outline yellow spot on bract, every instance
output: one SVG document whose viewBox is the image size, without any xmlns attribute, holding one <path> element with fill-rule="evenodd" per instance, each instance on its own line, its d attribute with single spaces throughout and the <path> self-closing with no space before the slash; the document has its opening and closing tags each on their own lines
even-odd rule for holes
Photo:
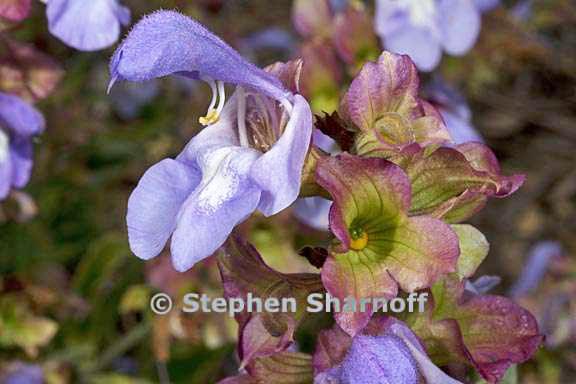
<svg viewBox="0 0 576 384">
<path fill-rule="evenodd" d="M 216 109 L 212 109 L 204 116 L 199 118 L 199 123 L 205 126 L 207 126 L 215 123 L 219 121 L 219 114 L 217 110 Z"/>
<path fill-rule="evenodd" d="M 357 251 L 363 250 L 367 245 L 368 241 L 368 236 L 366 232 L 362 232 L 358 238 L 352 240 L 350 244 L 350 248 Z"/>
</svg>

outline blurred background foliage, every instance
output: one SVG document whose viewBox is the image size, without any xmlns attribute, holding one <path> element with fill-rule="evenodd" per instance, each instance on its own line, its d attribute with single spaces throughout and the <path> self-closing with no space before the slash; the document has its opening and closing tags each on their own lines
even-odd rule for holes
<svg viewBox="0 0 576 384">
<path fill-rule="evenodd" d="M 38 105 L 47 117 L 47 132 L 37 139 L 35 168 L 31 184 L 24 190 L 36 202 L 37 214 L 29 220 L 22 220 L 17 203 L 10 200 L 0 205 L 0 371 L 28 363 L 41 365 L 49 383 L 146 383 L 168 374 L 174 383 L 211 383 L 235 371 L 235 323 L 225 316 L 202 315 L 154 317 L 147 309 L 149 295 L 160 290 L 176 295 L 191 291 L 220 295 L 218 272 L 211 259 L 182 275 L 171 271 L 166 255 L 145 264 L 130 254 L 124 221 L 127 198 L 143 172 L 157 160 L 176 155 L 199 128 L 198 119 L 205 110 L 210 98 L 207 86 L 174 78 L 140 86 L 121 84 L 107 96 L 108 64 L 112 50 L 86 54 L 69 49 L 48 34 L 42 4 L 36 3 L 33 16 L 13 30 L 13 36 L 53 56 L 66 71 L 55 93 Z M 488 237 L 492 248 L 481 273 L 503 277 L 496 291 L 505 294 L 520 274 L 530 249 L 541 240 L 560 241 L 563 252 L 549 267 L 538 289 L 520 300 L 541 319 L 550 311 L 549 302 L 559 302 L 545 331 L 555 335 L 534 361 L 520 367 L 519 383 L 573 383 L 576 379 L 576 258 L 576 4 L 570 0 L 536 0 L 528 17 L 518 18 L 501 8 L 484 17 L 481 39 L 472 52 L 463 58 L 444 58 L 440 73 L 464 92 L 472 109 L 474 124 L 501 160 L 505 173 L 526 173 L 528 183 L 510 199 L 492 201 L 472 222 Z M 197 18 L 260 65 L 290 58 L 290 50 L 262 49 L 250 50 L 249 37 L 272 26 L 287 32 L 295 41 L 299 40 L 291 25 L 291 0 L 257 0 L 126 0 L 135 21 L 143 14 L 161 8 L 176 8 Z M 289 273 L 309 268 L 296 251 L 305 244 L 318 244 L 328 237 L 301 224 L 287 211 L 269 220 L 254 217 L 242 227 L 272 267 Z M 309 348 L 305 329 L 299 340 L 302 348 Z M 335 103 L 322 99 L 314 104 L 318 109 Z"/>
</svg>

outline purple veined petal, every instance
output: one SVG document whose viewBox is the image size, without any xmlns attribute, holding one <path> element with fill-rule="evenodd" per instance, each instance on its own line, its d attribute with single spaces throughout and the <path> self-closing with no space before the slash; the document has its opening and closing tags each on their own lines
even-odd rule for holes
<svg viewBox="0 0 576 384">
<path fill-rule="evenodd" d="M 12 167 L 12 186 L 19 189 L 24 187 L 29 181 L 33 165 L 33 144 L 29 138 L 13 137 L 10 143 L 10 152 Z"/>
<path fill-rule="evenodd" d="M 197 156 L 198 165 L 202 171 L 202 180 L 200 184 L 186 201 L 179 212 L 176 229 L 173 235 L 171 244 L 172 262 L 175 269 L 181 272 L 188 270 L 196 263 L 209 256 L 223 244 L 235 226 L 247 218 L 256 208 L 260 200 L 260 190 L 250 179 L 249 175 L 250 169 L 260 153 L 251 149 L 239 147 L 221 147 L 219 148 L 206 148 L 203 153 Z"/>
<path fill-rule="evenodd" d="M 112 45 L 118 40 L 122 25 L 128 25 L 130 18 L 130 13 L 129 9 L 119 4 L 117 0 L 48 0 L 46 11 L 50 32 L 66 44 L 81 51 L 93 51 L 103 49 Z"/>
<path fill-rule="evenodd" d="M 487 12 L 493 9 L 499 5 L 500 5 L 500 0 L 474 0 L 474 5 L 475 3 L 476 8 L 480 10 L 480 12 Z"/>
<path fill-rule="evenodd" d="M 527 261 L 520 276 L 510 290 L 510 297 L 521 297 L 531 292 L 537 288 L 544 276 L 552 260 L 562 254 L 562 248 L 561 244 L 555 241 L 542 241 L 534 246 L 530 251 Z"/>
<path fill-rule="evenodd" d="M 440 23 L 442 30 L 442 45 L 447 53 L 458 56 L 463 55 L 471 49 L 477 40 L 480 30 L 481 23 L 480 16 L 480 12 L 476 8 L 472 0 L 440 0 L 439 12 L 442 19 Z"/>
<path fill-rule="evenodd" d="M 264 215 L 269 216 L 277 213 L 292 204 L 298 196 L 300 190 L 302 169 L 311 140 L 312 130 L 312 113 L 306 100 L 301 95 L 295 95 L 293 109 L 288 123 L 282 135 L 272 148 L 257 160 L 251 170 L 251 177 L 262 190 L 262 198 L 258 208 Z"/>
<path fill-rule="evenodd" d="M 323 231 L 327 231 L 329 228 L 329 211 L 333 201 L 319 197 L 308 197 L 306 198 L 302 198 L 297 200 L 294 206 L 294 214 L 298 220 L 315 229 Z"/>
<path fill-rule="evenodd" d="M 397 383 L 408 384 L 417 384 L 419 381 L 419 376 L 416 367 L 416 363 L 410 351 L 402 339 L 394 335 L 377 336 L 357 335 L 353 340 L 347 355 L 342 364 L 341 373 L 341 382 L 344 384 L 393 384 Z"/>
<path fill-rule="evenodd" d="M 129 241 L 132 252 L 141 259 L 147 260 L 156 256 L 161 252 L 176 226 L 177 216 L 183 204 L 200 180 L 200 174 L 198 170 L 172 159 L 164 159 L 150 168 L 143 176 L 131 195 L 128 202 L 127 221 Z"/>
<path fill-rule="evenodd" d="M 426 72 L 431 71 L 439 64 L 442 56 L 442 51 L 440 43 L 430 32 L 423 28 L 413 27 L 409 25 L 405 25 L 400 29 L 386 36 L 384 43 L 387 49 L 395 53 L 409 55 L 419 69 Z"/>
<path fill-rule="evenodd" d="M 11 189 L 12 177 L 12 161 L 9 153 L 2 159 L 0 159 L 0 202 L 7 197 Z M 0 135 L 2 132 L 0 129 Z"/>
<path fill-rule="evenodd" d="M 137 23 L 116 51 L 110 63 L 111 84 L 118 80 L 143 81 L 172 74 L 185 73 L 250 87 L 278 100 L 289 99 L 292 94 L 284 88 L 278 79 L 245 60 L 231 47 L 196 21 L 175 11 L 157 11 L 145 17 Z"/>
<path fill-rule="evenodd" d="M 43 116 L 36 108 L 19 97 L 0 92 L 0 128 L 3 128 L 12 135 L 23 136 L 31 136 L 41 133 L 45 127 L 45 121 Z"/>
</svg>

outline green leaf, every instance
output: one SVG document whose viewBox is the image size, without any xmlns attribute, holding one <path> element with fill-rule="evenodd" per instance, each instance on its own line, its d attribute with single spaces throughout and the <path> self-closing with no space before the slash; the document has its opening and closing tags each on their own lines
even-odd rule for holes
<svg viewBox="0 0 576 384">
<path fill-rule="evenodd" d="M 35 316 L 20 298 L 12 296 L 4 296 L 0 302 L 0 345 L 7 347 L 18 347 L 23 349 L 29 356 L 33 357 L 37 356 L 39 348 L 45 346 L 52 340 L 58 329 L 58 324 L 53 320 L 43 317 Z"/>
</svg>

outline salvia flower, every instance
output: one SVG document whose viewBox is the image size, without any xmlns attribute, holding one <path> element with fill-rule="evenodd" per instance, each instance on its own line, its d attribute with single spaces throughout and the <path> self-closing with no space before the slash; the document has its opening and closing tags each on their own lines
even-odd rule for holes
<svg viewBox="0 0 576 384">
<path fill-rule="evenodd" d="M 426 89 L 429 100 L 438 110 L 443 118 L 449 133 L 454 144 L 460 144 L 472 141 L 479 142 L 484 142 L 483 138 L 473 125 L 471 109 L 465 99 L 456 89 L 439 79 L 436 79 L 428 85 Z"/>
<path fill-rule="evenodd" d="M 118 0 L 43 0 L 47 3 L 46 12 L 50 33 L 69 46 L 82 51 L 94 51 L 108 48 L 118 40 L 122 27 L 130 24 L 130 10 L 120 4 Z"/>
<path fill-rule="evenodd" d="M 553 260 L 561 256 L 563 252 L 561 244 L 555 241 L 543 241 L 536 244 L 530 251 L 527 257 L 527 260 L 520 276 L 513 286 L 510 291 L 510 296 L 517 298 L 524 296 L 532 292 L 537 288 L 544 277 L 548 268 Z"/>
<path fill-rule="evenodd" d="M 414 384 L 421 383 L 423 378 L 427 384 L 456 384 L 460 382 L 449 377 L 431 362 L 417 336 L 403 323 L 393 318 L 375 318 L 361 333 L 351 338 L 336 326 L 330 330 L 324 331 L 319 336 L 319 346 L 316 351 L 313 361 L 315 372 L 315 384 Z"/>
<path fill-rule="evenodd" d="M 16 96 L 0 92 L 0 200 L 6 198 L 12 188 L 22 188 L 28 183 L 33 165 L 33 145 L 32 138 L 44 130 L 45 122 L 41 113 L 28 103 Z"/>
<path fill-rule="evenodd" d="M 300 198 L 294 205 L 294 214 L 297 219 L 308 226 L 317 230 L 326 231 L 329 229 L 329 212 L 332 202 L 329 200 L 322 197 L 315 196 L 313 197 Z M 317 129 L 315 129 L 312 138 L 312 143 L 317 147 L 328 153 L 335 154 L 340 152 L 338 146 L 334 140 Z"/>
<path fill-rule="evenodd" d="M 173 264 L 178 271 L 185 271 L 220 247 L 236 225 L 247 218 L 253 211 L 258 210 L 268 217 L 291 205 L 299 194 L 301 172 L 311 138 L 312 116 L 309 105 L 304 98 L 296 93 L 297 75 L 300 71 L 298 64 L 275 65 L 267 72 L 249 63 L 223 41 L 192 19 L 173 11 L 158 11 L 139 22 L 116 51 L 111 62 L 112 85 L 117 80 L 143 81 L 172 74 L 179 74 L 202 80 L 210 85 L 213 95 L 207 114 L 199 120 L 206 128 L 191 140 L 182 153 L 175 159 L 164 159 L 147 171 L 130 197 L 127 216 L 129 239 L 132 251 L 141 259 L 149 259 L 159 254 L 170 237 Z M 226 102 L 224 82 L 238 85 L 235 94 Z"/>
<path fill-rule="evenodd" d="M 421 71 L 431 71 L 439 64 L 443 51 L 451 55 L 460 56 L 469 51 L 475 43 L 479 34 L 481 23 L 481 12 L 493 6 L 494 1 L 454 0 L 376 0 L 376 32 L 381 38 L 386 49 L 396 53 L 408 54 Z"/>
<path fill-rule="evenodd" d="M 44 374 L 41 366 L 37 365 L 21 363 L 19 362 L 10 367 L 8 374 L 4 377 L 0 377 L 3 383 L 8 384 L 40 384 L 44 383 Z"/>
</svg>

